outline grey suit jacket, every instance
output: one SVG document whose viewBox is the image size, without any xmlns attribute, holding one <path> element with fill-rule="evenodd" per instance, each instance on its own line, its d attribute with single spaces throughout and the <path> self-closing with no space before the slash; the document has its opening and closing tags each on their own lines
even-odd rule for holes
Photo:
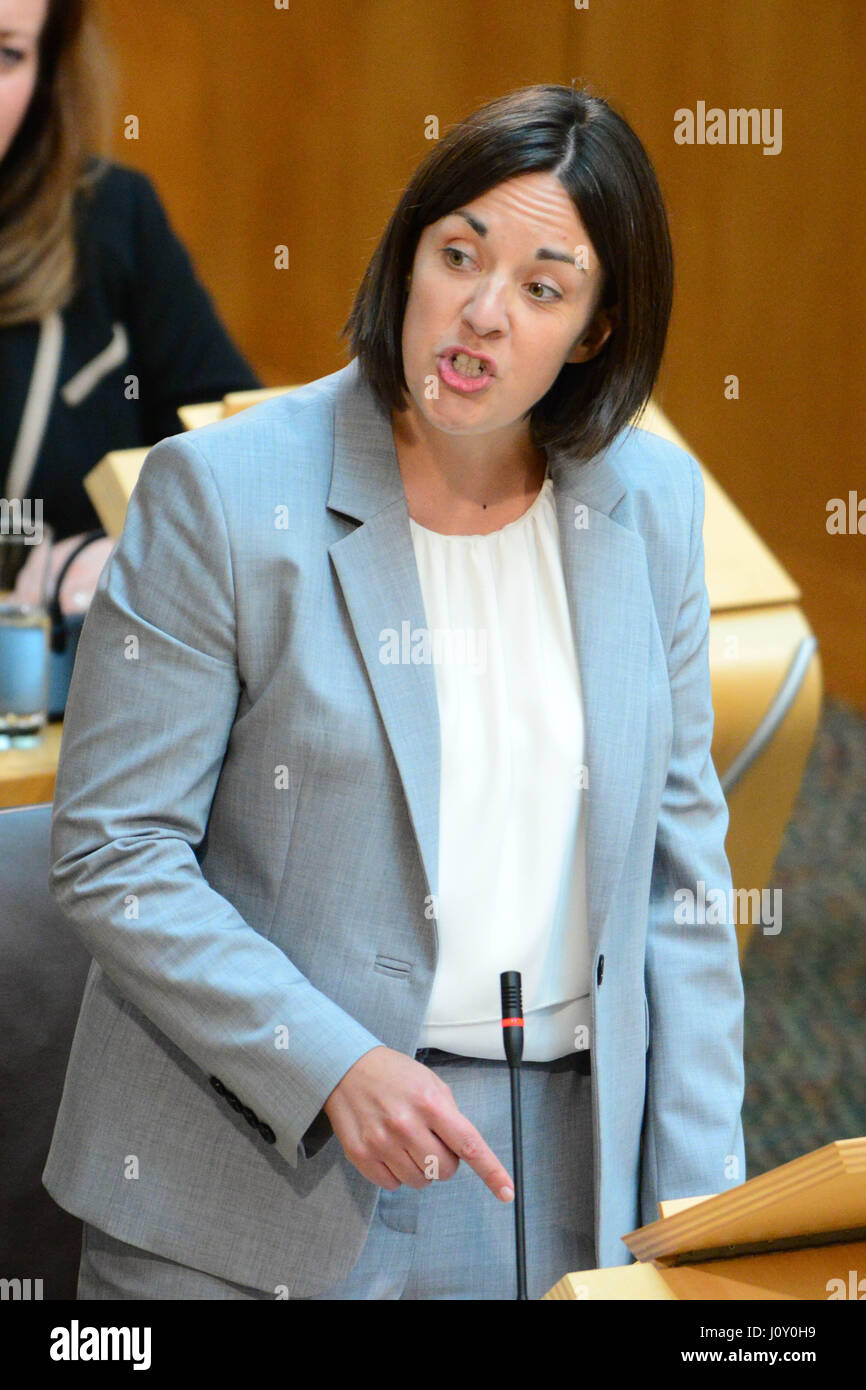
<svg viewBox="0 0 866 1390">
<path fill-rule="evenodd" d="M 353 361 L 340 371 L 227 420 L 159 443 L 147 455 L 118 545 L 102 574 L 84 626 L 68 701 L 53 813 L 51 888 L 71 927 L 93 956 L 43 1183 L 60 1205 L 121 1239 L 221 1277 L 299 1298 L 324 1292 L 347 1275 L 362 1249 L 379 1191 L 348 1162 L 321 1106 L 354 1061 L 378 1043 L 414 1055 L 435 973 L 440 751 L 435 674 L 430 665 L 381 662 L 382 633 L 424 628 L 425 613 L 391 428 Z M 552 453 L 550 464 L 586 714 L 588 908 L 593 968 L 591 1048 L 598 1264 L 630 1263 L 621 1234 L 656 1217 L 658 1199 L 717 1192 L 746 1178 L 741 1124 L 743 999 L 734 924 L 680 925 L 674 895 L 678 888 L 731 888 L 724 843 L 729 816 L 710 753 L 713 723 L 702 529 L 705 493 L 696 461 L 668 442 L 636 429 L 586 465 Z"/>
</svg>

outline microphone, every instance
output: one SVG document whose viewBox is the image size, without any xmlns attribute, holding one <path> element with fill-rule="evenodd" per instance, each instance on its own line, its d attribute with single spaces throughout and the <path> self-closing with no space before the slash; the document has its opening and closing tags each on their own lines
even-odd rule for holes
<svg viewBox="0 0 866 1390">
<path fill-rule="evenodd" d="M 503 1043 L 510 1074 L 514 1181 L 514 1209 L 517 1277 L 517 1300 L 527 1300 L 523 1184 L 522 1139 L 520 1093 L 520 1063 L 523 1055 L 524 1029 L 522 1003 L 521 974 L 515 970 L 500 973 Z"/>
</svg>

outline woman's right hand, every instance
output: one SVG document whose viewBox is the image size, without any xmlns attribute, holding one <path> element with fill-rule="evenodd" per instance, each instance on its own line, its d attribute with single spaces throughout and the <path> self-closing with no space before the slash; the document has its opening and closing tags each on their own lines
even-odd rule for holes
<svg viewBox="0 0 866 1390">
<path fill-rule="evenodd" d="M 462 1158 L 502 1202 L 513 1200 L 513 1180 L 477 1130 L 457 1108 L 450 1088 L 429 1068 L 398 1051 L 379 1044 L 361 1057 L 347 1072 L 329 1096 L 323 1108 L 348 1160 L 370 1181 L 393 1192 L 403 1183 L 419 1191 L 431 1181 L 452 1178 Z"/>
</svg>

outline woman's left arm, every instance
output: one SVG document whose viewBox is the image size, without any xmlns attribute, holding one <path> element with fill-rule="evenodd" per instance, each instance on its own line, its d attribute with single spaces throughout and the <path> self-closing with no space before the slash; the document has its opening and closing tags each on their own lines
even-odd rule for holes
<svg viewBox="0 0 866 1390">
<path fill-rule="evenodd" d="M 723 923 L 682 922 L 682 900 L 673 895 L 684 889 L 697 896 L 701 879 L 706 891 L 722 889 L 726 905 L 731 903 L 731 873 L 724 846 L 730 815 L 711 756 L 714 716 L 708 654 L 710 607 L 705 581 L 702 531 L 705 507 L 704 486 L 699 466 L 690 458 L 694 498 L 689 566 L 668 659 L 673 711 L 673 737 L 666 781 L 658 820 L 651 885 L 645 968 L 650 1027 L 641 1170 L 641 1223 L 657 1220 L 659 1200 L 716 1193 L 746 1180 L 741 1111 L 744 1093 L 743 1029 L 744 998 L 735 923 L 725 911 Z"/>
</svg>

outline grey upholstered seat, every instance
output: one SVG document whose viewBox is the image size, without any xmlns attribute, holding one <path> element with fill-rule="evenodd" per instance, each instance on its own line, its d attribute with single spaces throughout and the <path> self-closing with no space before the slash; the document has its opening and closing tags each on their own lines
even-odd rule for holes
<svg viewBox="0 0 866 1390">
<path fill-rule="evenodd" d="M 43 1299 L 75 1298 L 81 1235 L 81 1221 L 57 1206 L 40 1182 L 62 1091 L 68 1057 L 91 957 L 68 927 L 50 895 L 48 886 L 51 803 L 0 811 L 0 1210 L 0 1278 L 42 1280 Z"/>
</svg>

